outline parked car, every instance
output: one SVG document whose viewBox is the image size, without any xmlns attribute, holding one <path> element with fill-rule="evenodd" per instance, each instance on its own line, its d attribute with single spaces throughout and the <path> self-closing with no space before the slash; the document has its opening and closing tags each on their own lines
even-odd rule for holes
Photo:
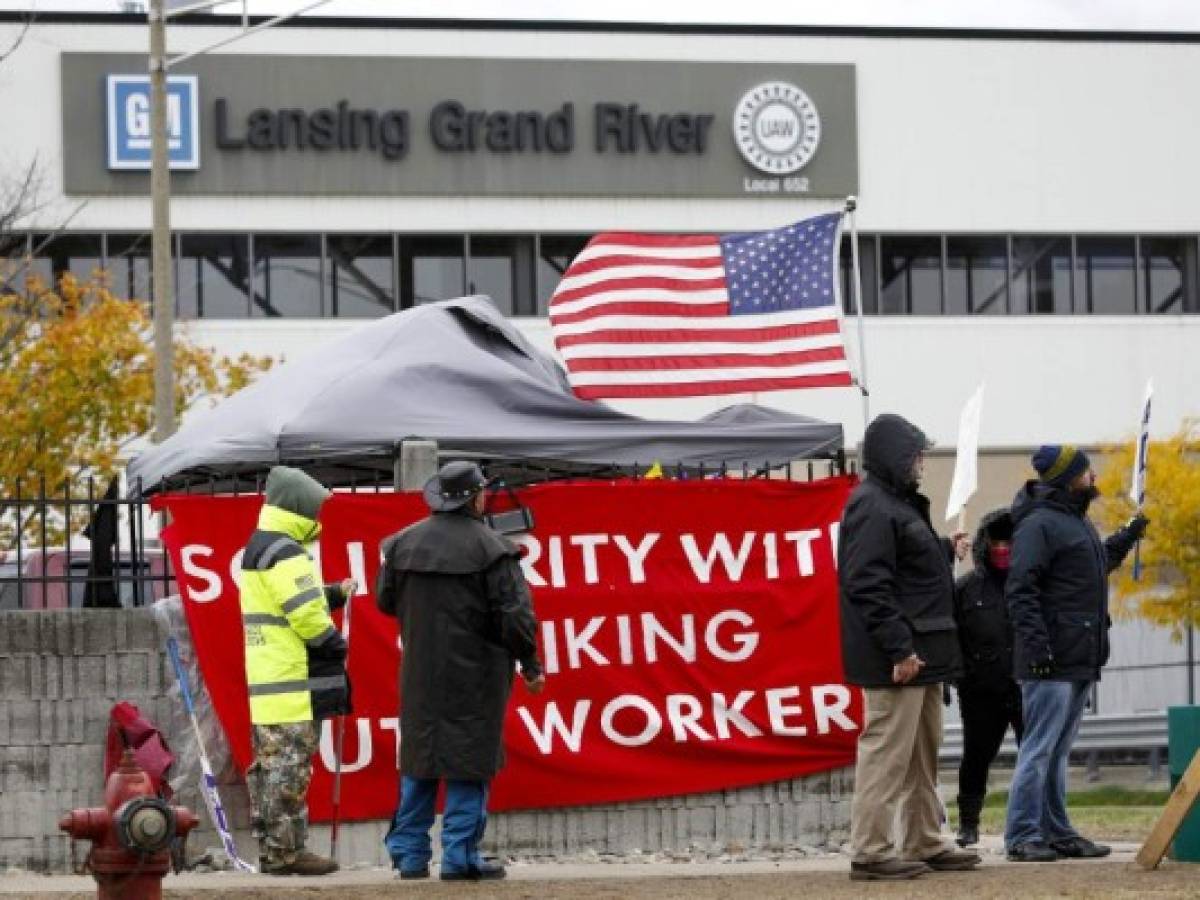
<svg viewBox="0 0 1200 900">
<path fill-rule="evenodd" d="M 81 608 L 84 604 L 91 561 L 89 548 L 56 548 L 23 552 L 19 559 L 14 551 L 0 552 L 0 610 L 24 609 L 31 610 Z M 160 549 L 147 549 L 137 562 L 131 553 L 123 550 L 115 560 L 112 578 L 120 606 L 126 608 L 147 604 L 178 592 L 166 554 Z"/>
</svg>

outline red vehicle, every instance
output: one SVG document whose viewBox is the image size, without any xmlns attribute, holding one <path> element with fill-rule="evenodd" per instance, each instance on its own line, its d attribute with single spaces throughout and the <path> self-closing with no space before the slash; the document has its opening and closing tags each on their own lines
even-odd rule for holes
<svg viewBox="0 0 1200 900">
<path fill-rule="evenodd" d="M 83 606 L 91 561 L 89 548 L 57 548 L 22 552 L 19 562 L 15 551 L 0 552 L 0 610 L 18 609 L 31 610 L 78 608 Z M 122 551 L 114 561 L 114 571 L 112 577 L 120 606 L 126 608 L 143 604 L 147 605 L 177 592 L 176 582 L 170 574 L 167 557 L 161 549 L 147 549 L 138 563 L 128 551 Z"/>
</svg>

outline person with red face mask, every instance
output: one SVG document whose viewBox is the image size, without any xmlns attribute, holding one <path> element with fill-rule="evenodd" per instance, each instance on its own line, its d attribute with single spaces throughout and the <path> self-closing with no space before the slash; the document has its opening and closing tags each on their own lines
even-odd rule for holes
<svg viewBox="0 0 1200 900">
<path fill-rule="evenodd" d="M 974 569 L 955 583 L 955 613 L 965 672 L 957 684 L 963 731 L 963 755 L 959 770 L 959 792 L 957 798 L 959 817 L 957 843 L 964 847 L 978 843 L 980 814 L 986 793 L 989 771 L 1010 725 L 1019 743 L 1022 735 L 1021 693 L 1013 674 L 1013 634 L 1006 605 L 1005 588 L 1014 523 L 1008 509 L 998 509 L 982 517 L 973 544 Z"/>
</svg>

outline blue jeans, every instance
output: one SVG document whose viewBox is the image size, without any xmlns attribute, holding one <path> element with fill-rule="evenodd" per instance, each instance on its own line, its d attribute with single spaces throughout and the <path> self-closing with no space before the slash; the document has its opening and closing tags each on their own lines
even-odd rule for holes
<svg viewBox="0 0 1200 900">
<path fill-rule="evenodd" d="M 487 818 L 486 808 L 489 786 L 487 782 L 447 780 L 445 809 L 443 813 L 441 873 L 458 875 L 479 864 L 481 859 L 478 847 L 485 831 Z M 429 832 L 434 822 L 438 779 L 420 779 L 404 776 L 401 780 L 399 805 L 384 843 L 396 869 L 404 872 L 424 869 L 433 857 Z"/>
<path fill-rule="evenodd" d="M 1069 755 L 1091 687 L 1092 681 L 1065 681 L 1032 680 L 1021 682 L 1021 689 L 1025 731 L 1019 750 L 1008 801 L 1005 841 L 1007 849 L 1031 842 L 1053 842 L 1077 836 L 1078 832 L 1071 826 L 1066 807 L 1066 795 Z"/>
</svg>

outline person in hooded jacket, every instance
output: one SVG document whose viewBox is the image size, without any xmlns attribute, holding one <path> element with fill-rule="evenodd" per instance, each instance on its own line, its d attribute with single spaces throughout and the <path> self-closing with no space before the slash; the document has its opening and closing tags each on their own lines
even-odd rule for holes
<svg viewBox="0 0 1200 900">
<path fill-rule="evenodd" d="M 928 499 L 918 491 L 929 443 L 921 430 L 898 415 L 884 414 L 871 421 L 863 441 L 862 464 L 867 476 L 852 492 L 841 520 L 838 553 L 842 652 L 846 681 L 864 688 L 867 719 L 859 739 L 851 820 L 851 880 L 891 880 L 913 878 L 931 871 L 969 869 L 981 862 L 978 854 L 956 848 L 941 837 L 941 806 L 937 791 L 937 758 L 942 735 L 942 685 L 962 675 L 961 653 L 955 627 L 952 559 L 967 553 L 966 535 L 940 539 L 931 525 Z M 892 837 L 897 820 L 900 835 Z"/>
<path fill-rule="evenodd" d="M 486 481 L 479 465 L 462 461 L 447 463 L 425 486 L 424 497 L 433 514 L 386 540 L 375 598 L 380 611 L 399 620 L 402 648 L 400 679 L 400 803 L 384 843 L 402 879 L 429 877 L 430 834 L 439 782 L 446 783 L 440 878 L 448 881 L 504 878 L 504 866 L 482 859 L 478 848 L 485 830 L 489 783 L 503 764 L 502 729 L 516 663 L 531 694 L 541 693 L 545 681 L 536 646 L 537 625 L 528 588 L 518 561 L 518 547 L 485 523 Z"/>
<path fill-rule="evenodd" d="M 1079 835 L 1070 822 L 1065 803 L 1069 755 L 1087 699 L 1109 655 L 1108 574 L 1117 568 L 1148 527 L 1148 519 L 1140 515 L 1103 541 L 1086 515 L 1090 504 L 1099 494 L 1086 452 L 1071 445 L 1044 445 L 1034 453 L 1031 461 L 1039 478 L 1027 482 L 1015 497 L 1011 512 L 1015 527 L 1006 596 L 1015 634 L 1014 674 L 1021 686 L 1025 733 L 1019 751 L 1008 802 L 1005 841 L 1010 861 L 1048 862 L 1063 857 L 1102 857 L 1111 851 Z"/>
<path fill-rule="evenodd" d="M 963 847 L 978 844 L 980 815 L 986 793 L 989 770 L 996 757 L 1007 729 L 1011 726 L 1019 744 L 1022 734 L 1020 689 L 1012 676 L 1013 635 L 1007 612 L 1005 585 L 1009 566 L 1013 525 L 1009 509 L 997 509 L 982 517 L 972 544 L 974 569 L 956 582 L 955 614 L 965 670 L 957 685 L 963 732 L 963 754 L 959 770 L 959 826 L 957 841 Z"/>
<path fill-rule="evenodd" d="M 323 585 L 316 564 L 306 548 L 320 535 L 318 516 L 331 492 L 301 470 L 278 465 L 270 470 L 257 528 L 244 550 L 239 584 L 254 759 L 246 774 L 254 829 L 260 845 L 260 870 L 266 874 L 324 875 L 337 870 L 337 862 L 304 849 L 308 827 L 306 797 L 311 776 L 311 757 L 317 751 L 321 719 L 350 712 L 348 681 L 345 672 L 347 645 L 329 612 L 344 605 L 357 587 L 351 578 L 335 585 Z"/>
</svg>

